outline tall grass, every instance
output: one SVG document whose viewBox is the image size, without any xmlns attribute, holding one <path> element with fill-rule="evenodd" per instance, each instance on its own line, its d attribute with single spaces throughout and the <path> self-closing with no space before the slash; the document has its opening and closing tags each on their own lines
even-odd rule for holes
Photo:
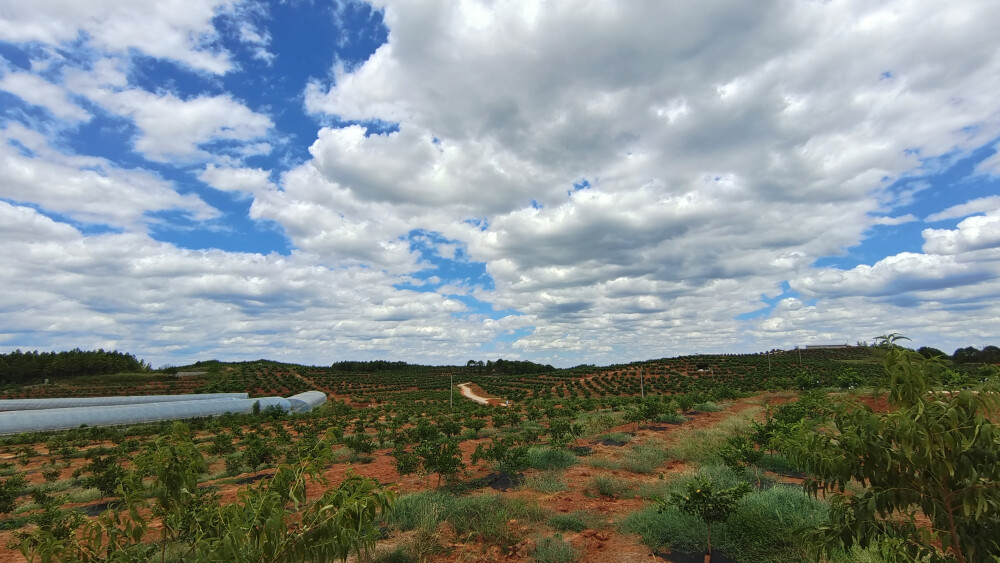
<svg viewBox="0 0 1000 563">
<path fill-rule="evenodd" d="M 563 479 L 561 470 L 551 470 L 527 475 L 524 480 L 521 487 L 546 494 L 562 491 L 567 489 L 567 485 Z"/>
<path fill-rule="evenodd" d="M 670 457 L 668 451 L 651 445 L 636 445 L 623 455 L 622 468 L 633 473 L 648 474 L 652 474 Z"/>
<path fill-rule="evenodd" d="M 591 479 L 586 487 L 586 491 L 592 493 L 602 496 L 611 497 L 619 497 L 628 495 L 632 491 L 634 486 L 632 482 L 618 477 L 603 475 L 598 475 Z"/>
<path fill-rule="evenodd" d="M 539 522 L 545 518 L 545 513 L 536 503 L 516 498 L 506 498 L 499 494 L 489 494 L 459 497 L 438 491 L 429 490 L 402 496 L 397 501 L 395 510 L 388 521 L 400 530 L 433 530 L 440 522 L 448 521 L 460 537 L 478 539 L 486 543 L 507 547 L 517 542 L 520 535 L 518 526 L 510 522 Z"/>
<path fill-rule="evenodd" d="M 558 535 L 555 537 L 546 537 L 538 541 L 537 546 L 534 550 L 533 557 L 536 562 L 543 563 L 571 563 L 580 560 L 580 553 L 568 542 Z"/>
<path fill-rule="evenodd" d="M 620 460 L 601 458 L 590 459 L 587 463 L 593 467 L 602 469 L 619 470 L 624 470 L 634 473 L 649 474 L 655 473 L 659 467 L 670 457 L 668 450 L 654 445 L 636 445 L 625 451 Z"/>
<path fill-rule="evenodd" d="M 605 520 L 599 515 L 589 511 L 583 510 L 579 510 L 566 514 L 558 514 L 551 516 L 548 522 L 549 526 L 558 531 L 565 532 L 572 531 L 577 533 L 589 528 L 603 528 L 606 524 Z"/>
<path fill-rule="evenodd" d="M 764 563 L 778 563 L 806 560 L 806 548 L 801 531 L 814 528 L 824 521 L 827 511 L 827 504 L 790 487 L 778 486 L 751 493 L 742 500 L 737 509 L 726 522 L 713 525 L 713 545 L 734 559 Z M 674 507 L 666 507 L 661 514 L 654 505 L 625 517 L 618 525 L 623 532 L 640 534 L 646 544 L 655 549 L 666 547 L 680 552 L 703 553 L 707 543 L 707 530 L 704 523 L 696 517 L 682 513 Z"/>
<path fill-rule="evenodd" d="M 727 438 L 749 428 L 752 417 L 762 409 L 758 407 L 753 407 L 738 415 L 727 417 L 711 428 L 688 428 L 682 427 L 675 433 L 676 439 L 675 445 L 668 450 L 671 458 L 694 463 L 707 463 L 717 461 L 717 454 L 726 444 Z"/>
<path fill-rule="evenodd" d="M 527 455 L 529 467 L 542 470 L 565 469 L 574 465 L 578 462 L 578 459 L 573 453 L 566 450 L 543 447 L 530 447 Z"/>
</svg>

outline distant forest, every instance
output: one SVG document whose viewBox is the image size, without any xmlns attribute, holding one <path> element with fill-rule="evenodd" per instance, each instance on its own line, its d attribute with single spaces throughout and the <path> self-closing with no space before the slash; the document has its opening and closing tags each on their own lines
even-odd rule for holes
<svg viewBox="0 0 1000 563">
<path fill-rule="evenodd" d="M 929 347 L 920 347 L 916 351 L 927 358 L 943 356 L 957 364 L 978 363 L 996 364 L 1000 363 L 1000 348 L 992 345 L 986 345 L 981 350 L 971 346 L 958 349 L 950 356 L 937 349 Z"/>
<path fill-rule="evenodd" d="M 95 351 L 83 351 L 79 349 L 61 352 L 41 352 L 35 351 L 23 352 L 19 349 L 7 354 L 0 354 L 0 382 L 7 384 L 17 384 L 50 377 L 64 377 L 148 371 L 151 367 L 131 354 L 100 349 Z"/>
<path fill-rule="evenodd" d="M 150 371 L 150 365 L 128 353 L 100 349 L 95 351 L 74 350 L 61 352 L 16 351 L 6 354 L 0 354 L 0 384 L 20 384 L 51 377 L 65 377 Z M 465 367 L 468 371 L 479 374 L 502 375 L 518 375 L 549 372 L 557 370 L 553 366 L 524 361 L 498 359 L 494 361 L 469 360 Z M 989 345 L 979 349 L 971 346 L 957 349 L 951 356 L 932 347 L 921 347 L 916 350 L 926 357 L 942 357 L 958 364 L 1000 364 L 1000 347 Z M 371 361 L 339 361 L 332 364 L 333 370 L 356 373 L 395 372 L 420 369 L 424 366 L 398 361 L 375 360 Z M 212 362 L 199 362 L 198 365 Z"/>
</svg>

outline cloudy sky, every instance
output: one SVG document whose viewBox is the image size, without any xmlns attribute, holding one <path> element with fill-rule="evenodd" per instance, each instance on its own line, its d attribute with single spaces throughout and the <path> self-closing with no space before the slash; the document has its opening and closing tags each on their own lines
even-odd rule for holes
<svg viewBox="0 0 1000 563">
<path fill-rule="evenodd" d="M 758 351 L 806 344 L 855 342 L 893 331 L 942 349 L 1000 343 L 1000 40 L 996 0 L 647 2 L 451 0 L 353 2 L 200 0 L 0 0 L 0 349 L 118 348 L 159 364 L 208 359 L 270 359 L 320 364 L 342 359 L 387 359 L 446 364 L 500 357 L 566 365 L 616 362 L 712 351 Z"/>
</svg>

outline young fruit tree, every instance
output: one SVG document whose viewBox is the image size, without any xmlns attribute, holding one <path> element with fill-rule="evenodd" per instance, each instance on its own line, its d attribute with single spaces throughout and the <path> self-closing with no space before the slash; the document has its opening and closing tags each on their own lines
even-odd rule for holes
<svg viewBox="0 0 1000 563">
<path fill-rule="evenodd" d="M 863 405 L 847 402 L 834 408 L 833 425 L 803 426 L 784 443 L 788 454 L 812 476 L 805 484 L 814 495 L 819 490 L 832 491 L 830 522 L 819 530 L 817 539 L 826 551 L 857 544 L 863 547 L 877 543 L 903 546 L 905 556 L 915 558 L 952 558 L 960 563 L 994 561 L 1000 550 L 1000 430 L 996 426 L 1000 396 L 994 381 L 974 390 L 942 391 L 940 382 L 948 380 L 948 367 L 936 358 L 929 358 L 897 345 L 898 334 L 879 338 L 887 380 L 889 410 L 881 414 Z M 863 491 L 850 495 L 844 492 L 851 480 L 861 483 Z"/>
<path fill-rule="evenodd" d="M 669 506 L 676 506 L 683 512 L 699 517 L 707 524 L 707 558 L 709 560 L 712 552 L 711 533 L 712 523 L 723 522 L 735 511 L 740 500 L 752 490 L 749 484 L 742 482 L 735 487 L 724 489 L 717 489 L 712 481 L 703 477 L 697 477 L 687 485 L 686 493 L 671 493 L 670 498 L 660 501 L 660 508 L 661 512 Z"/>
</svg>

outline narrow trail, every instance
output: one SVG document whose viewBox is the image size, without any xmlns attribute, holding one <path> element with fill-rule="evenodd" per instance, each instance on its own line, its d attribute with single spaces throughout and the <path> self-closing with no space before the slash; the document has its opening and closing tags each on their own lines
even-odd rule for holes
<svg viewBox="0 0 1000 563">
<path fill-rule="evenodd" d="M 463 396 L 480 404 L 488 405 L 493 404 L 503 404 L 499 399 L 484 397 L 479 395 L 469 387 L 470 383 L 462 383 L 457 385 Z"/>
</svg>

